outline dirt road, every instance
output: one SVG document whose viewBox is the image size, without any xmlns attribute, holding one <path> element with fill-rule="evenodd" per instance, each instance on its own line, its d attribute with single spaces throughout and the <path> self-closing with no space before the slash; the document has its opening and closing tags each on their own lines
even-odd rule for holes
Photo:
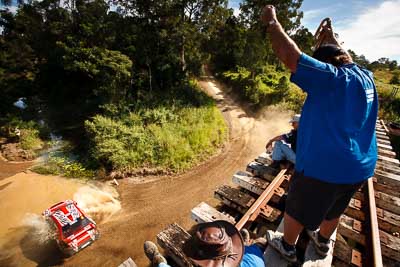
<svg viewBox="0 0 400 267">
<path fill-rule="evenodd" d="M 143 252 L 143 241 L 148 240 L 155 241 L 157 233 L 169 224 L 175 222 L 186 228 L 190 227 L 193 223 L 190 218 L 190 210 L 203 200 L 212 205 L 218 203 L 213 198 L 213 192 L 216 187 L 222 184 L 230 184 L 232 175 L 238 170 L 244 170 L 247 163 L 264 150 L 266 140 L 290 128 L 288 121 L 291 115 L 270 109 L 265 111 L 262 116 L 257 117 L 247 112 L 237 104 L 226 92 L 222 92 L 211 79 L 205 79 L 201 81 L 201 86 L 211 95 L 217 99 L 218 105 L 230 127 L 230 139 L 220 153 L 188 172 L 179 176 L 165 177 L 128 178 L 120 181 L 120 185 L 117 189 L 120 195 L 122 209 L 108 221 L 100 224 L 101 238 L 91 246 L 69 259 L 61 259 L 57 253 L 51 248 L 47 251 L 56 255 L 29 256 L 16 249 L 17 254 L 0 263 L 6 263 L 13 266 L 44 266 L 53 264 L 67 266 L 117 266 L 130 256 L 139 266 L 148 266 L 149 264 Z M 20 239 L 19 246 L 24 246 L 24 240 Z"/>
</svg>

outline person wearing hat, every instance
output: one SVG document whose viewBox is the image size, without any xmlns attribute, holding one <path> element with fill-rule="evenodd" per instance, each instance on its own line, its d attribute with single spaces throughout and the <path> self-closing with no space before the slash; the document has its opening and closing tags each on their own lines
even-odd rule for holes
<svg viewBox="0 0 400 267">
<path fill-rule="evenodd" d="M 297 129 L 299 124 L 300 118 L 300 114 L 297 114 L 288 122 L 292 124 L 293 129 L 288 133 L 281 135 L 279 135 L 269 140 L 265 147 L 267 151 L 271 150 L 274 141 L 274 147 L 272 151 L 272 155 L 271 156 L 273 161 L 270 166 L 274 168 L 279 168 L 283 160 L 287 160 L 294 165 L 296 161 L 296 151 L 297 133 Z"/>
<path fill-rule="evenodd" d="M 301 230 L 306 229 L 318 253 L 322 256 L 326 256 L 331 246 L 330 238 L 337 227 L 339 220 L 354 193 L 373 175 L 377 159 L 377 148 L 375 131 L 378 109 L 378 98 L 372 73 L 354 63 L 351 57 L 340 45 L 335 37 L 331 26 L 327 24 L 322 29 L 326 42 L 318 48 L 311 57 L 302 52 L 296 44 L 284 31 L 277 18 L 275 8 L 271 5 L 266 5 L 262 11 L 261 20 L 266 27 L 274 51 L 277 56 L 292 72 L 290 80 L 308 94 L 302 109 L 297 138 L 295 174 L 291 177 L 285 208 L 283 234 L 267 231 L 268 244 L 275 249 L 290 262 L 297 262 L 295 245 Z"/>
<path fill-rule="evenodd" d="M 263 256 L 264 249 L 259 244 L 245 245 L 250 241 L 244 239 L 241 234 L 234 225 L 226 221 L 220 220 L 212 222 L 202 223 L 195 226 L 194 234 L 183 244 L 183 251 L 186 256 L 195 266 L 206 267 L 265 267 Z M 164 267 L 170 267 L 164 257 L 160 254 L 156 245 L 150 241 L 144 242 L 144 250 L 146 255 L 151 261 L 153 266 Z M 246 229 L 245 235 L 249 240 L 249 235 Z"/>
</svg>

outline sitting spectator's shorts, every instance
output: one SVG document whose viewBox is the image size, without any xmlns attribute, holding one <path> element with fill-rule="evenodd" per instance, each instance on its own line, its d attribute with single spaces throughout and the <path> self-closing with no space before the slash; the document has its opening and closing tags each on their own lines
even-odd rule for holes
<svg viewBox="0 0 400 267">
<path fill-rule="evenodd" d="M 290 182 L 285 211 L 288 214 L 299 222 L 308 230 L 316 230 L 322 222 L 324 220 L 330 220 L 338 218 L 341 216 L 347 207 L 350 200 L 356 191 L 363 185 L 365 181 L 355 184 L 335 184 L 326 182 L 302 175 L 302 173 L 296 172 L 292 177 Z"/>
</svg>

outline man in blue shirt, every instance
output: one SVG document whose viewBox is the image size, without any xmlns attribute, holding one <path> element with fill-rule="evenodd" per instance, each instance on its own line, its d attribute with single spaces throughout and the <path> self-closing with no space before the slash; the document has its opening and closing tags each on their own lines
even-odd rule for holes
<svg viewBox="0 0 400 267">
<path fill-rule="evenodd" d="M 277 56 L 292 72 L 291 81 L 307 93 L 307 98 L 303 106 L 298 130 L 295 172 L 290 183 L 284 218 L 284 235 L 268 231 L 267 237 L 269 244 L 291 262 L 297 262 L 295 247 L 296 241 L 301 231 L 306 228 L 317 251 L 322 256 L 326 256 L 330 247 L 330 237 L 337 227 L 340 217 L 354 193 L 361 187 L 364 181 L 373 175 L 377 157 L 375 130 L 378 108 L 378 100 L 372 73 L 353 63 L 351 57 L 339 44 L 329 26 L 322 28 L 329 42 L 319 47 L 311 57 L 301 52 L 297 45 L 284 31 L 277 19 L 274 7 L 269 5 L 264 8 L 261 20 L 267 28 L 273 49 Z"/>
</svg>

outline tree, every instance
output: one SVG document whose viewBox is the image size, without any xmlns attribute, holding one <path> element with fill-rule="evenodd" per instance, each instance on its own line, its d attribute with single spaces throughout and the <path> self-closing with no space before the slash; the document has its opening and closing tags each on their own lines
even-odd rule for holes
<svg viewBox="0 0 400 267">
<path fill-rule="evenodd" d="M 395 60 L 393 60 L 389 62 L 389 66 L 388 66 L 390 71 L 392 71 L 396 69 L 397 67 L 397 61 Z"/>
<path fill-rule="evenodd" d="M 309 55 L 312 55 L 313 52 L 312 49 L 311 49 L 315 42 L 313 34 L 306 28 L 302 26 L 291 36 L 292 38 L 303 52 Z"/>
<path fill-rule="evenodd" d="M 362 55 L 358 56 L 354 51 L 349 49 L 348 52 L 352 58 L 354 62 L 364 67 L 369 67 L 371 68 L 369 61 L 366 59 L 364 55 Z"/>
<path fill-rule="evenodd" d="M 390 84 L 399 85 L 400 83 L 400 76 L 399 72 L 395 72 L 392 77 L 390 81 Z"/>
</svg>

